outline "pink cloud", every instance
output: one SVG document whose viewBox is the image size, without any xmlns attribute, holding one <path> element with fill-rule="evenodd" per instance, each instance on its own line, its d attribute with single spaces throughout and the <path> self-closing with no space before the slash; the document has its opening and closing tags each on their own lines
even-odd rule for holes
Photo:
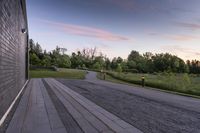
<svg viewBox="0 0 200 133">
<path fill-rule="evenodd" d="M 190 41 L 191 40 L 198 39 L 198 37 L 190 35 L 168 35 L 167 38 L 178 41 Z"/>
<path fill-rule="evenodd" d="M 148 32 L 147 34 L 150 36 L 154 36 L 163 37 L 163 38 L 177 41 L 189 41 L 197 39 L 199 39 L 199 37 L 197 36 L 191 35 L 177 34 L 172 35 L 174 34 L 170 35 L 171 34 L 166 35 L 168 34 L 164 35 L 154 32 Z"/>
<path fill-rule="evenodd" d="M 97 38 L 110 41 L 120 41 L 129 40 L 129 38 L 119 35 L 117 35 L 108 31 L 96 28 L 89 27 L 77 25 L 70 24 L 64 23 L 54 22 L 46 20 L 40 20 L 43 22 L 47 24 L 49 24 L 54 26 L 60 30 L 61 30 L 67 33 L 67 34 L 71 34 L 74 35 L 90 37 Z"/>
<path fill-rule="evenodd" d="M 176 24 L 176 25 L 182 27 L 187 28 L 193 30 L 200 30 L 200 24 L 192 23 L 179 22 L 177 23 Z"/>
</svg>

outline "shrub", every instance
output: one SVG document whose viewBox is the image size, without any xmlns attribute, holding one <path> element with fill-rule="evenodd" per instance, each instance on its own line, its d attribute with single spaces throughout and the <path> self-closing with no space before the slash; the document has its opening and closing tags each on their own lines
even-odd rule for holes
<svg viewBox="0 0 200 133">
<path fill-rule="evenodd" d="M 120 64 L 118 64 L 117 67 L 116 71 L 119 73 L 123 72 L 122 71 L 122 68 Z"/>
<path fill-rule="evenodd" d="M 101 66 L 99 62 L 97 62 L 93 65 L 93 69 L 98 70 L 102 69 L 101 68 Z"/>
<path fill-rule="evenodd" d="M 140 72 L 136 69 L 125 69 L 124 72 L 126 72 L 137 73 Z"/>
</svg>

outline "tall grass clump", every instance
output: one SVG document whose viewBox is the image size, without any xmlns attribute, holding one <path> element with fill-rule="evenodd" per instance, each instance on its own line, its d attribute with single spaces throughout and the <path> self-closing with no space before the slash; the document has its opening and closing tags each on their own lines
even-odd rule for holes
<svg viewBox="0 0 200 133">
<path fill-rule="evenodd" d="M 145 76 L 145 86 L 147 86 L 160 89 L 173 91 L 182 93 L 196 95 L 200 96 L 200 77 L 195 77 L 195 78 L 186 73 L 182 74 L 170 73 L 166 72 L 154 74 L 141 74 L 125 73 L 111 72 L 107 72 L 107 74 L 116 79 L 130 83 L 141 85 L 141 77 L 144 76 Z"/>
</svg>

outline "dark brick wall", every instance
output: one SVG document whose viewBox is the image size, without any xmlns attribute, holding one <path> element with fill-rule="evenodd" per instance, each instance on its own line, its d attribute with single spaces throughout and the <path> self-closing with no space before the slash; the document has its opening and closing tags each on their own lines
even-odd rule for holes
<svg viewBox="0 0 200 133">
<path fill-rule="evenodd" d="M 27 28 L 26 9 L 24 5 L 25 5 L 25 0 L 0 0 L 0 119 L 6 111 L 16 96 L 23 86 L 26 81 L 27 77 L 26 73 L 27 71 L 27 65 L 26 61 L 27 55 L 27 45 L 28 33 L 22 33 L 22 29 Z"/>
</svg>

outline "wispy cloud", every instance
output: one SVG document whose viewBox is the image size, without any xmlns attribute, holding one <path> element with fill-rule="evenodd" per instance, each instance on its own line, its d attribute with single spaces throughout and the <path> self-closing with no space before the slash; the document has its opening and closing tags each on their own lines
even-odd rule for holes
<svg viewBox="0 0 200 133">
<path fill-rule="evenodd" d="M 200 53 L 197 49 L 193 49 L 188 47 L 184 47 L 179 45 L 165 45 L 167 46 L 162 46 L 164 47 L 160 48 L 167 52 L 169 52 L 173 54 L 179 55 L 186 60 L 187 59 L 193 59 L 197 58 L 196 59 L 200 57 Z"/>
<path fill-rule="evenodd" d="M 190 41 L 196 39 L 198 39 L 198 37 L 191 35 L 167 35 L 166 37 L 173 40 L 178 41 Z"/>
<path fill-rule="evenodd" d="M 151 36 L 157 36 L 160 35 L 156 32 L 148 32 L 147 34 Z"/>
<path fill-rule="evenodd" d="M 129 40 L 129 38 L 124 36 L 118 35 L 114 33 L 101 29 L 97 28 L 89 27 L 78 25 L 70 24 L 66 23 L 62 23 L 56 22 L 45 20 L 39 20 L 42 22 L 46 24 L 52 25 L 56 28 L 62 31 L 63 31 L 68 34 L 76 35 L 80 36 L 91 37 L 105 40 L 110 41 L 122 41 Z"/>
<path fill-rule="evenodd" d="M 177 41 L 190 41 L 194 40 L 199 39 L 199 37 L 194 35 L 180 34 L 163 34 L 165 35 L 161 34 L 160 34 L 156 32 L 148 32 L 147 34 L 150 36 L 162 37 L 163 38 L 172 40 Z"/>
<path fill-rule="evenodd" d="M 200 24 L 194 23 L 178 22 L 176 24 L 177 26 L 189 29 L 194 30 L 200 30 Z"/>
</svg>

